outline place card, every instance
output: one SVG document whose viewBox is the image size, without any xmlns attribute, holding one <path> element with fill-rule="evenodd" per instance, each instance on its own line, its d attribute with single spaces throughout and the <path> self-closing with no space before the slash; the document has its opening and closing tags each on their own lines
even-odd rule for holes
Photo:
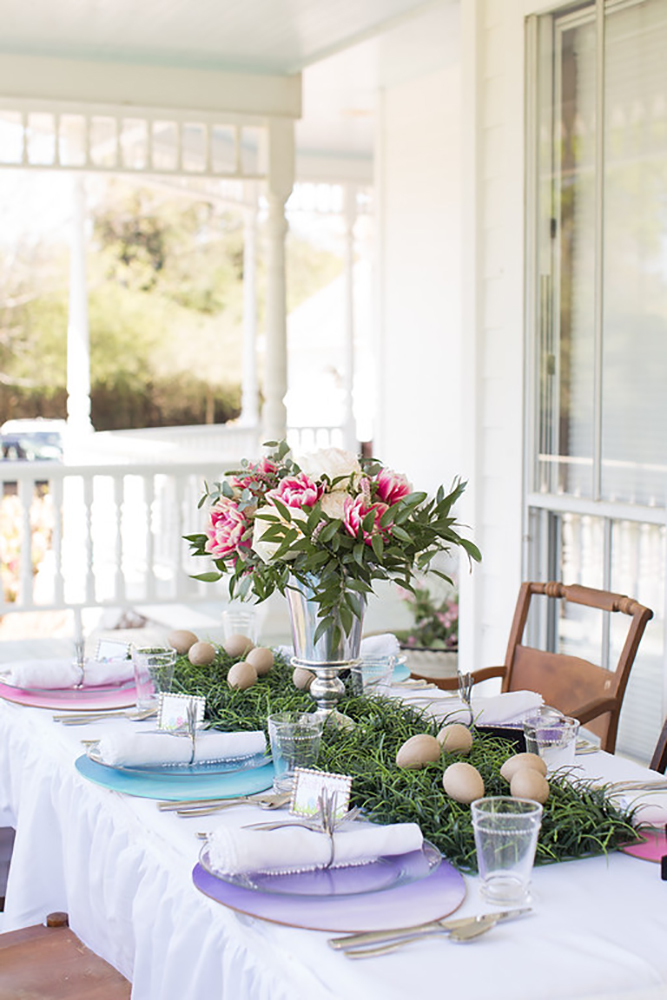
<svg viewBox="0 0 667 1000">
<path fill-rule="evenodd" d="M 294 815 L 311 818 L 316 817 L 319 812 L 319 799 L 323 792 L 335 797 L 335 821 L 340 819 L 348 812 L 352 781 L 351 776 L 297 767 L 294 772 L 294 781 L 289 812 Z"/>
<path fill-rule="evenodd" d="M 102 662 L 108 662 L 113 660 L 126 659 L 130 658 L 130 645 L 117 640 L 103 639 L 99 639 L 97 647 L 96 660 Z"/>
<path fill-rule="evenodd" d="M 165 693 L 161 692 L 158 697 L 157 729 L 169 731 L 188 730 L 188 706 L 193 705 L 194 720 L 197 727 L 204 719 L 206 699 L 202 696 L 193 696 L 182 694 Z"/>
</svg>

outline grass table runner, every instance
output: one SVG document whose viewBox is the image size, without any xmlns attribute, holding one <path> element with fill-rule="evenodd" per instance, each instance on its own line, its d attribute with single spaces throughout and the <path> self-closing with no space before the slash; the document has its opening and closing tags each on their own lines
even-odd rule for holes
<svg viewBox="0 0 667 1000">
<path fill-rule="evenodd" d="M 484 780 L 486 795 L 508 795 L 510 785 L 499 775 L 500 767 L 514 752 L 514 746 L 505 739 L 473 730 L 474 742 L 469 755 L 443 752 L 440 760 L 419 770 L 400 769 L 395 764 L 396 752 L 406 739 L 421 732 L 436 735 L 442 724 L 397 699 L 350 696 L 340 701 L 338 708 L 357 723 L 353 729 L 325 728 L 318 763 L 323 770 L 352 775 L 352 804 L 363 809 L 368 817 L 379 823 L 417 822 L 425 838 L 435 844 L 449 861 L 464 872 L 477 870 L 470 807 L 453 801 L 443 790 L 442 776 L 447 765 L 462 759 L 476 767 Z M 633 811 L 621 809 L 588 780 L 553 778 L 544 811 L 535 864 L 555 862 L 602 854 L 639 839 L 632 825 Z M 223 731 L 266 730 L 268 714 L 286 711 L 313 711 L 314 703 L 309 694 L 293 687 L 291 665 L 279 655 L 271 672 L 246 691 L 231 690 L 226 681 L 227 672 L 235 661 L 219 648 L 215 662 L 207 667 L 193 667 L 185 656 L 178 659 L 173 690 L 207 697 L 206 719 Z"/>
</svg>

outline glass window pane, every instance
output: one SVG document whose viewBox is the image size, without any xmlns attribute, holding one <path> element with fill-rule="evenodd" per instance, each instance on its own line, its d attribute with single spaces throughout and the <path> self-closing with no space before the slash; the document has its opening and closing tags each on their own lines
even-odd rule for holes
<svg viewBox="0 0 667 1000">
<path fill-rule="evenodd" d="M 667 232 L 667 76 L 664 59 L 667 48 L 667 10 L 664 3 L 642 3 L 629 6 L 607 17 L 605 60 L 604 299 L 602 407 L 602 494 L 605 499 L 664 506 L 667 471 Z"/>
<path fill-rule="evenodd" d="M 648 624 L 640 645 L 630 676 L 621 714 L 617 750 L 645 761 L 649 759 L 655 746 L 663 721 L 663 693 L 665 578 L 667 571 L 665 526 L 616 521 L 612 531 L 612 590 L 631 596 L 652 610 L 655 616 Z M 614 664 L 620 654 L 627 629 L 627 616 L 619 614 L 611 615 L 610 650 L 610 662 Z"/>
<path fill-rule="evenodd" d="M 540 323 L 538 476 L 539 488 L 552 492 L 564 492 L 591 497 L 593 485 L 594 399 L 595 177 L 594 173 L 596 130 L 595 107 L 595 24 L 589 17 L 578 24 L 556 28 L 554 46 L 555 76 L 547 85 L 554 88 L 553 104 L 542 97 L 540 132 L 553 149 L 550 159 L 542 158 L 542 171 L 552 175 L 552 184 L 540 183 L 540 217 L 547 220 L 551 243 L 541 247 Z"/>
</svg>

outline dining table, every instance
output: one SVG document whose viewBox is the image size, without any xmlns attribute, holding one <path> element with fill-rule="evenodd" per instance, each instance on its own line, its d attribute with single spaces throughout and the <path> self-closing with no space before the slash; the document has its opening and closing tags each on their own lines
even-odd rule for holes
<svg viewBox="0 0 667 1000">
<path fill-rule="evenodd" d="M 54 707 L 36 707 L 0 698 L 0 825 L 15 828 L 3 923 L 4 931 L 41 923 L 50 911 L 67 911 L 72 930 L 83 942 L 131 981 L 133 1000 L 331 1000 L 403 1000 L 411 996 L 475 1000 L 559 1000 L 610 997 L 667 998 L 667 885 L 661 878 L 661 864 L 619 851 L 534 868 L 530 913 L 501 923 L 474 941 L 456 943 L 443 933 L 420 938 L 388 954 L 358 960 L 331 948 L 332 931 L 307 929 L 237 911 L 202 892 L 192 879 L 203 845 L 202 835 L 224 820 L 224 814 L 185 818 L 159 808 L 156 800 L 91 782 L 76 764 L 91 741 L 101 738 L 110 719 L 69 727 L 56 721 Z M 577 773 L 599 781 L 640 780 L 658 776 L 637 762 L 597 750 L 576 756 Z M 494 912 L 480 893 L 480 879 L 463 872 L 461 900 L 454 917 Z M 247 824 L 268 818 L 257 805 L 238 805 L 233 811 Z M 116 717 L 114 727 L 147 725 Z M 413 695 L 426 703 L 430 688 Z"/>
</svg>

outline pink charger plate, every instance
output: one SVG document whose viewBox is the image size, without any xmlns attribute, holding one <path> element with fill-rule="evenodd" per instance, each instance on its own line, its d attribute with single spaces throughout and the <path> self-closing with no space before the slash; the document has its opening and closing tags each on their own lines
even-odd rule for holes
<svg viewBox="0 0 667 1000">
<path fill-rule="evenodd" d="M 639 831 L 645 839 L 640 842 L 627 845 L 621 848 L 623 852 L 644 860 L 660 863 L 663 856 L 667 856 L 667 838 L 664 825 L 662 828 L 657 828 L 643 829 Z"/>
<path fill-rule="evenodd" d="M 136 704 L 136 687 L 132 680 L 119 685 L 105 685 L 101 686 L 63 689 L 47 689 L 43 691 L 25 690 L 0 682 L 0 697 L 8 701 L 31 707 L 51 709 L 63 709 L 67 711 L 81 711 L 113 709 L 129 707 Z"/>
</svg>

